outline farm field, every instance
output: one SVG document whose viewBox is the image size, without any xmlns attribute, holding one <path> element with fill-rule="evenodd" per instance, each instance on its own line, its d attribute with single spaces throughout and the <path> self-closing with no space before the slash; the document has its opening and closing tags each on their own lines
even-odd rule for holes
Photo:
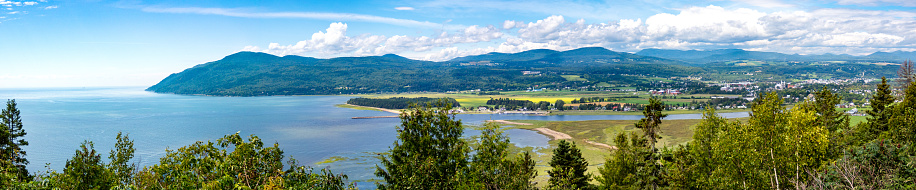
<svg viewBox="0 0 916 190">
<path fill-rule="evenodd" d="M 499 95 L 478 95 L 471 92 L 449 93 L 411 93 L 389 94 L 365 94 L 357 96 L 371 98 L 386 98 L 401 97 L 414 98 L 418 97 L 441 98 L 453 98 L 459 102 L 463 107 L 469 107 L 486 106 L 487 100 L 494 99 L 505 98 L 521 100 L 528 100 L 536 103 L 542 101 L 546 101 L 552 104 L 558 100 L 563 100 L 567 106 L 575 106 L 579 104 L 571 104 L 572 100 L 587 97 L 596 97 L 615 98 L 627 97 L 620 100 L 599 103 L 593 102 L 598 104 L 619 103 L 644 104 L 648 104 L 648 99 L 652 97 L 645 92 L 622 92 L 600 91 L 558 91 L 547 90 L 534 92 L 522 91 L 513 91 L 499 92 Z M 670 105 L 689 103 L 693 101 L 704 102 L 708 100 L 703 98 L 708 98 L 712 96 L 738 97 L 738 95 L 697 94 L 693 95 L 669 96 L 665 97 L 677 97 L 661 99 L 663 102 Z M 627 112 L 601 111 L 552 111 L 551 115 L 638 115 L 638 112 L 631 113 Z M 678 114 L 689 114 L 702 113 L 702 110 L 675 110 L 671 113 Z M 745 109 L 731 109 L 727 110 L 721 110 L 727 112 L 735 112 L 748 111 Z M 696 99 L 690 99 L 691 96 Z"/>
</svg>

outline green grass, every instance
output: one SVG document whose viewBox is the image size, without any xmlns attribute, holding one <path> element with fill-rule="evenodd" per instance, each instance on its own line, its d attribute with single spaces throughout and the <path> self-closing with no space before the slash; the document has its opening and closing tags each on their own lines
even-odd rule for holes
<svg viewBox="0 0 916 190">
<path fill-rule="evenodd" d="M 561 75 L 561 77 L 562 77 L 568 81 L 587 81 L 586 79 L 579 77 L 581 76 L 575 75 Z"/>
<path fill-rule="evenodd" d="M 567 134 L 574 138 L 572 140 L 582 152 L 583 156 L 588 163 L 588 172 L 595 176 L 600 176 L 598 169 L 610 154 L 610 150 L 586 143 L 584 140 L 588 140 L 603 143 L 614 146 L 613 139 L 617 134 L 634 132 L 641 135 L 641 130 L 634 127 L 635 120 L 603 120 L 581 121 L 551 121 L 529 120 L 514 120 L 514 122 L 527 123 L 531 123 L 532 125 L 521 125 L 519 126 L 500 124 L 503 128 L 530 129 L 543 127 Z M 664 120 L 661 125 L 661 137 L 657 145 L 658 147 L 673 146 L 684 144 L 692 139 L 694 126 L 703 120 L 694 119 L 692 120 Z M 552 154 L 553 149 L 557 146 L 558 140 L 550 140 L 548 148 L 531 149 L 530 147 L 526 148 L 514 148 L 517 152 L 528 151 L 533 151 L 532 157 L 536 163 L 535 169 L 538 171 L 538 176 L 533 180 L 543 187 L 549 177 L 546 172 L 551 169 L 548 164 L 553 155 Z"/>
</svg>

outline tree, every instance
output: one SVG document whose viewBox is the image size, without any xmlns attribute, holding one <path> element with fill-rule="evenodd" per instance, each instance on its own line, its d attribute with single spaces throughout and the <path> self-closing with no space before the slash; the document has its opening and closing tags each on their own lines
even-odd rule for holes
<svg viewBox="0 0 916 190">
<path fill-rule="evenodd" d="M 561 99 L 559 99 L 555 102 L 554 107 L 558 110 L 564 110 L 564 108 L 565 102 Z"/>
<path fill-rule="evenodd" d="M 871 107 L 872 109 L 866 112 L 871 116 L 867 118 L 869 126 L 866 130 L 863 131 L 867 137 L 861 141 L 867 141 L 875 138 L 882 133 L 889 130 L 887 123 L 887 117 L 886 108 L 892 104 L 895 99 L 892 95 L 892 93 L 885 77 L 882 77 L 882 82 L 876 86 L 876 93 L 870 101 Z"/>
<path fill-rule="evenodd" d="M 105 168 L 101 160 L 101 156 L 95 151 L 92 141 L 84 141 L 71 159 L 67 161 L 61 177 L 58 182 L 61 189 L 109 189 L 115 185 L 111 179 L 111 172 Z"/>
<path fill-rule="evenodd" d="M 833 93 L 825 86 L 822 90 L 815 93 L 814 101 L 813 105 L 815 110 L 818 115 L 817 120 L 817 125 L 824 126 L 829 133 L 830 144 L 828 148 L 828 157 L 833 158 L 839 157 L 843 146 L 842 141 L 843 137 L 843 132 L 849 128 L 849 116 L 836 110 L 835 105 L 840 103 L 841 99 L 838 95 Z"/>
<path fill-rule="evenodd" d="M 468 186 L 477 185 L 483 186 L 478 188 L 467 187 L 462 189 L 489 189 L 493 190 L 504 189 L 533 189 L 535 188 L 531 181 L 536 175 L 534 168 L 535 163 L 527 152 L 516 155 L 514 159 L 510 158 L 509 148 L 509 139 L 499 130 L 499 126 L 492 123 L 487 123 L 482 131 L 479 144 L 475 150 L 476 154 L 471 159 L 469 177 L 473 178 L 473 183 L 466 183 Z"/>
<path fill-rule="evenodd" d="M 607 190 L 618 189 L 638 189 L 636 183 L 637 172 L 639 168 L 639 161 L 644 159 L 645 155 L 649 153 L 646 149 L 646 140 L 640 137 L 635 133 L 629 133 L 630 138 L 628 139 L 626 134 L 620 133 L 615 137 L 614 141 L 617 149 L 612 151 L 610 157 L 605 160 L 605 164 L 599 170 L 601 176 L 595 179 L 600 183 L 599 189 Z"/>
<path fill-rule="evenodd" d="M 582 156 L 580 150 L 576 147 L 575 143 L 571 143 L 565 140 L 561 140 L 558 144 L 558 146 L 553 152 L 553 156 L 549 164 L 553 168 L 547 173 L 551 176 L 548 182 L 548 189 L 591 189 L 591 185 L 588 183 L 591 176 L 586 173 L 588 164 Z"/>
<path fill-rule="evenodd" d="M 900 89 L 906 89 L 909 84 L 915 81 L 916 81 L 916 68 L 914 68 L 914 66 L 913 62 L 909 60 L 905 60 L 901 65 L 897 72 L 898 76 L 899 77 L 897 82 L 900 86 Z"/>
<path fill-rule="evenodd" d="M 125 187 L 131 183 L 132 176 L 136 167 L 136 163 L 129 163 L 134 156 L 136 150 L 133 146 L 133 140 L 130 140 L 127 134 L 123 135 L 119 131 L 116 137 L 117 141 L 115 145 L 115 149 L 111 150 L 109 157 L 111 162 L 108 164 L 108 168 L 112 173 L 115 180 L 119 186 Z"/>
<path fill-rule="evenodd" d="M 389 155 L 380 157 L 382 166 L 377 166 L 375 174 L 386 183 L 377 183 L 378 189 L 455 189 L 462 181 L 459 174 L 467 170 L 467 157 L 469 150 L 463 140 L 460 139 L 463 132 L 461 121 L 455 119 L 453 114 L 447 113 L 452 107 L 440 101 L 436 103 L 439 110 L 433 110 L 431 103 L 421 107 L 415 106 L 408 111 L 400 114 L 401 124 L 398 128 L 398 139 L 391 150 Z"/>
<path fill-rule="evenodd" d="M 26 152 L 21 148 L 29 144 L 26 140 L 21 138 L 27 134 L 23 129 L 23 125 L 20 116 L 20 112 L 17 107 L 15 100 L 8 100 L 6 106 L 0 114 L 2 118 L 2 123 L 0 123 L 2 130 L 0 130 L 0 150 L 2 150 L 1 159 L 6 160 L 5 164 L 12 164 L 12 167 L 18 168 L 17 172 L 20 179 L 28 179 L 29 173 L 25 167 L 30 162 L 25 158 Z"/>
<path fill-rule="evenodd" d="M 650 102 L 643 111 L 644 118 L 640 119 L 640 121 L 635 124 L 635 127 L 643 130 L 643 137 L 647 139 L 650 152 L 649 157 L 644 168 L 639 172 L 645 177 L 640 179 L 642 183 L 646 184 L 646 188 L 657 189 L 661 180 L 659 171 L 660 169 L 657 164 L 657 156 L 656 158 L 657 151 L 655 147 L 657 140 L 661 138 L 659 134 L 660 130 L 659 126 L 664 118 L 668 115 L 661 112 L 666 108 L 661 101 L 656 97 L 654 97 L 649 100 Z"/>
</svg>

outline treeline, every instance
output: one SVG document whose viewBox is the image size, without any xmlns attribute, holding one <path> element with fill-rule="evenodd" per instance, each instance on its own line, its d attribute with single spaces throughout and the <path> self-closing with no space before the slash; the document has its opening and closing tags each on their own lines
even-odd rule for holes
<svg viewBox="0 0 916 190">
<path fill-rule="evenodd" d="M 421 106 L 428 104 L 432 104 L 437 102 L 440 98 L 433 98 L 421 97 L 415 98 L 397 97 L 392 98 L 353 98 L 347 101 L 347 104 L 372 107 L 382 108 L 389 109 L 404 109 L 409 108 L 410 105 L 415 104 Z M 455 107 L 459 107 L 461 106 L 459 102 L 452 98 L 442 98 Z"/>
<path fill-rule="evenodd" d="M 520 100 L 505 98 L 500 98 L 496 99 L 492 98 L 485 103 L 488 105 L 494 105 L 494 109 L 504 108 L 508 110 L 524 109 L 529 110 L 548 110 L 552 104 L 546 101 L 542 101 L 535 103 L 529 100 Z"/>
<path fill-rule="evenodd" d="M 618 150 L 612 151 L 610 158 L 600 170 L 599 187 L 603 189 L 846 189 L 916 189 L 916 160 L 910 159 L 916 156 L 916 102 L 916 83 L 910 83 L 900 102 L 896 103 L 884 79 L 871 101 L 872 107 L 868 121 L 853 126 L 849 126 L 849 117 L 833 108 L 842 99 L 826 87 L 814 93 L 815 97 L 802 101 L 790 108 L 784 106 L 784 100 L 776 93 L 769 93 L 755 100 L 752 104 L 751 118 L 746 122 L 730 121 L 715 114 L 713 109 L 708 109 L 702 122 L 698 124 L 692 141 L 685 145 L 657 150 L 651 144 L 653 140 L 651 132 L 644 130 L 643 134 L 619 134 L 615 139 Z"/>
<path fill-rule="evenodd" d="M 578 103 L 584 103 L 601 102 L 620 101 L 625 99 L 626 98 L 640 98 L 637 96 L 623 96 L 619 97 L 582 97 L 578 99 L 574 99 L 569 102 L 574 104 Z"/>
</svg>

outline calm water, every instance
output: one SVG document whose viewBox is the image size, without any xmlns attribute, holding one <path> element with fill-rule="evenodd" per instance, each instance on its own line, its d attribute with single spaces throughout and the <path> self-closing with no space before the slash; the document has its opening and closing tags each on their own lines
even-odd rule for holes
<svg viewBox="0 0 916 190">
<path fill-rule="evenodd" d="M 265 143 L 279 143 L 286 154 L 299 160 L 308 166 L 333 156 L 343 156 L 348 160 L 317 166 L 329 167 L 335 172 L 348 174 L 350 179 L 358 181 L 374 178 L 375 153 L 387 151 L 396 139 L 395 127 L 400 123 L 398 118 L 372 119 L 352 119 L 350 117 L 395 115 L 384 112 L 338 108 L 333 105 L 346 102 L 350 97 L 338 96 L 217 97 L 158 94 L 146 92 L 139 88 L 14 89 L 0 89 L 0 99 L 16 99 L 27 134 L 24 138 L 31 144 L 25 148 L 28 154 L 30 171 L 43 170 L 45 163 L 50 163 L 51 169 L 60 170 L 84 140 L 93 141 L 96 149 L 105 157 L 114 144 L 115 135 L 120 131 L 129 134 L 137 150 L 136 160 L 142 165 L 151 165 L 157 162 L 167 148 L 174 149 L 200 141 L 215 140 L 225 135 L 239 132 L 245 136 L 256 133 Z M 490 119 L 515 119 L 569 121 L 580 120 L 637 120 L 642 116 L 540 116 L 518 115 L 475 115 L 458 115 L 466 124 L 477 124 Z M 521 146 L 547 147 L 548 138 L 529 130 L 506 130 L 512 141 Z M 700 119 L 700 114 L 669 115 L 669 119 Z M 726 113 L 725 117 L 746 117 L 748 113 Z M 371 183 L 358 183 L 361 188 L 372 187 Z M 478 134 L 475 130 L 467 134 Z"/>
</svg>

